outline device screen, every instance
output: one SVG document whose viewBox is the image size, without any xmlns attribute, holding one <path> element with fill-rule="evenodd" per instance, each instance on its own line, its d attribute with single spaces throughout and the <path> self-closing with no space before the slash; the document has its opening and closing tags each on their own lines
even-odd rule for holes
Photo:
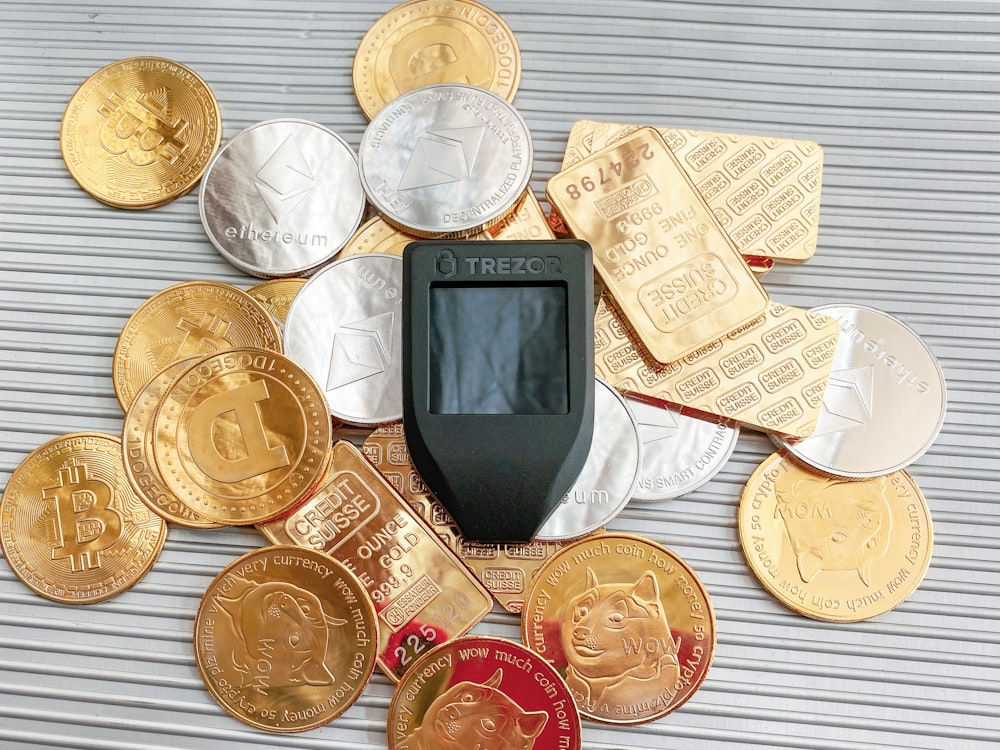
<svg viewBox="0 0 1000 750">
<path fill-rule="evenodd" d="M 434 285 L 429 288 L 430 316 L 429 358 L 430 412 L 438 414 L 514 414 L 537 415 L 568 413 L 567 296 L 564 284 L 515 286 L 463 285 Z"/>
</svg>

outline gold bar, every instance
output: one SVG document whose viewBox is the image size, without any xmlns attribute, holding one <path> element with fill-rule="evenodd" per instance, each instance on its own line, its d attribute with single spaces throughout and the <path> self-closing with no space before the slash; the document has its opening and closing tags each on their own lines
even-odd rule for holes
<svg viewBox="0 0 1000 750">
<path fill-rule="evenodd" d="M 520 544 L 491 544 L 466 541 L 451 516 L 430 491 L 419 476 L 411 463 L 401 422 L 380 426 L 364 441 L 363 450 L 366 456 L 410 505 L 462 561 L 508 613 L 518 614 L 522 611 L 525 593 L 538 569 L 567 543 L 561 542 L 532 542 Z"/>
<path fill-rule="evenodd" d="M 595 319 L 595 367 L 597 374 L 619 389 L 647 400 L 680 406 L 729 419 L 751 429 L 797 437 L 811 435 L 818 419 L 840 331 L 837 321 L 824 315 L 773 303 L 762 316 L 677 361 L 666 365 L 656 362 L 631 336 L 620 314 L 605 296 L 601 299 Z"/>
<path fill-rule="evenodd" d="M 672 362 L 763 314 L 770 299 L 655 129 L 643 128 L 549 179 L 546 196 L 575 236 L 592 244 L 596 269 L 638 337 L 658 362 Z"/>
<path fill-rule="evenodd" d="M 816 251 L 823 162 L 823 150 L 816 142 L 761 136 L 737 135 L 660 127 L 659 132 L 682 168 L 742 254 L 747 257 L 770 258 L 780 262 L 798 263 L 809 259 Z M 563 170 L 636 131 L 641 126 L 581 120 L 575 123 L 570 132 L 562 166 Z"/>
<path fill-rule="evenodd" d="M 551 240 L 556 238 L 549 226 L 547 218 L 531 188 L 528 188 L 517 210 L 509 217 L 496 226 L 489 228 L 488 233 L 496 240 L 513 240 L 528 241 Z"/>
<path fill-rule="evenodd" d="M 307 502 L 281 520 L 258 525 L 258 529 L 274 544 L 291 544 L 323 551 L 348 567 L 364 584 L 373 601 L 378 616 L 380 636 L 379 666 L 393 681 L 398 681 L 410 663 L 430 648 L 465 634 L 493 608 L 490 595 L 442 542 L 409 507 L 355 446 L 340 440 L 334 445 L 329 480 Z"/>
</svg>

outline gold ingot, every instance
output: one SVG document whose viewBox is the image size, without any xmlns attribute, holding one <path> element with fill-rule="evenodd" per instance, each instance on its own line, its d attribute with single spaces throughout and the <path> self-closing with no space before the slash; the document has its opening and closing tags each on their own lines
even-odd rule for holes
<svg viewBox="0 0 1000 750">
<path fill-rule="evenodd" d="M 246 290 L 248 294 L 266 309 L 279 326 L 283 326 L 287 318 L 289 308 L 296 295 L 307 282 L 305 278 L 279 278 L 267 280 Z"/>
<path fill-rule="evenodd" d="M 70 174 L 85 191 L 98 200 L 118 208 L 139 209 L 162 205 L 188 192 L 200 179 L 220 142 L 221 116 L 218 104 L 208 85 L 193 71 L 173 61 L 154 57 L 134 57 L 110 64 L 91 75 L 72 96 L 64 113 L 60 134 L 61 151 Z"/>
<path fill-rule="evenodd" d="M 208 281 L 193 281 L 174 285 L 153 295 L 136 310 L 124 325 L 114 351 L 112 379 L 116 395 L 123 410 L 127 410 L 138 392 L 150 379 L 173 362 L 195 356 L 205 356 L 221 350 L 249 347 L 281 351 L 281 340 L 278 326 L 265 309 L 247 293 L 231 285 Z"/>
<path fill-rule="evenodd" d="M 347 242 L 338 255 L 339 259 L 362 254 L 375 253 L 383 253 L 402 257 L 404 248 L 411 242 L 419 240 L 416 236 L 407 234 L 394 227 L 380 217 L 376 216 L 362 225 Z"/>
<path fill-rule="evenodd" d="M 639 724 L 657 719 L 681 707 L 703 683 L 712 661 L 716 642 L 715 615 L 709 596 L 695 572 L 673 551 L 642 537 L 624 534 L 595 535 L 567 547 L 552 557 L 538 573 L 526 598 L 521 624 L 523 643 L 558 668 L 583 717 L 610 724 Z"/>
<path fill-rule="evenodd" d="M 347 710 L 362 693 L 373 672 L 379 646 L 375 611 L 361 582 L 340 563 L 319 552 L 298 547 L 274 546 L 252 551 L 233 562 L 217 575 L 206 591 L 195 618 L 194 639 L 196 662 L 204 683 L 217 702 L 234 717 L 250 726 L 277 733 L 301 732 L 326 725 Z"/>
<path fill-rule="evenodd" d="M 402 257 L 404 249 L 409 243 L 426 239 L 417 236 L 408 234 L 396 228 L 380 217 L 374 217 L 360 227 L 348 241 L 338 255 L 338 259 L 369 253 L 383 253 Z M 494 239 L 486 232 L 480 232 L 464 239 L 467 240 L 487 240 Z"/>
<path fill-rule="evenodd" d="M 823 162 L 822 148 L 816 142 L 761 136 L 737 135 L 660 127 L 659 132 L 704 201 L 713 210 L 721 225 L 744 256 L 794 263 L 808 260 L 816 251 Z M 636 131 L 641 126 L 581 120 L 575 123 L 570 132 L 562 165 L 564 169 Z"/>
<path fill-rule="evenodd" d="M 237 349 L 206 357 L 187 369 L 169 388 L 155 419 L 154 459 L 167 488 L 204 518 L 223 524 L 246 525 L 272 519 L 303 501 L 313 491 L 327 469 L 332 428 L 323 392 L 304 369 L 283 355 L 260 349 Z"/>
<path fill-rule="evenodd" d="M 659 362 L 672 362 L 760 316 L 769 304 L 767 295 L 655 129 L 644 128 L 552 177 L 547 184 L 548 201 L 566 222 L 574 236 L 587 241 L 593 246 L 595 267 L 639 339 Z"/>
<path fill-rule="evenodd" d="M 465 83 L 486 89 L 510 101 L 514 98 L 519 81 L 521 62 L 519 49 L 510 28 L 494 11 L 472 0 L 410 0 L 390 10 L 375 22 L 360 43 L 353 63 L 353 85 L 360 107 L 370 120 L 390 101 L 407 92 L 430 84 Z"/>
<path fill-rule="evenodd" d="M 555 235 L 550 227 L 546 216 L 532 190 L 528 188 L 517 209 L 508 217 L 498 224 L 488 230 L 493 239 L 508 241 L 538 241 L 555 239 Z"/>
<path fill-rule="evenodd" d="M 379 426 L 363 443 L 363 452 L 380 473 L 462 561 L 505 610 L 518 615 L 522 611 L 525 592 L 532 579 L 544 562 L 565 546 L 564 542 L 532 542 L 520 544 L 497 544 L 472 542 L 465 540 L 453 518 L 430 491 L 412 465 L 405 439 L 402 422 Z"/>
<path fill-rule="evenodd" d="M 763 587 L 785 606 L 802 615 L 830 622 L 854 622 L 881 615 L 899 605 L 918 587 L 928 567 L 933 545 L 932 522 L 926 502 L 914 479 L 903 470 L 871 479 L 849 480 L 819 476 L 776 452 L 764 461 L 751 476 L 741 497 L 738 514 L 739 540 L 748 565 Z"/>
<path fill-rule="evenodd" d="M 176 379 L 186 371 L 197 358 L 191 358 L 174 363 L 152 378 L 140 392 L 125 414 L 122 433 L 123 460 L 127 478 L 135 493 L 148 507 L 166 520 L 182 526 L 194 528 L 218 528 L 221 524 L 208 520 L 184 503 L 166 487 L 156 464 L 153 451 L 155 417 L 164 396 Z"/>
<path fill-rule="evenodd" d="M 352 444 L 341 440 L 334 445 L 329 479 L 310 499 L 281 519 L 257 527 L 274 544 L 289 544 L 321 550 L 346 565 L 364 584 L 378 614 L 381 650 L 377 662 L 388 677 L 397 682 L 415 659 L 429 649 L 465 634 L 489 612 L 493 603 L 488 593 L 436 535 L 415 514 L 392 487 Z"/>
<path fill-rule="evenodd" d="M 622 317 L 606 296 L 602 296 L 595 319 L 595 371 L 616 388 L 642 399 L 666 403 L 718 416 L 752 429 L 798 437 L 811 435 L 819 416 L 840 332 L 839 323 L 825 315 L 772 303 L 765 314 L 673 363 L 659 364 L 631 336 Z"/>
<path fill-rule="evenodd" d="M 122 444 L 118 438 L 98 433 L 74 433 L 55 438 L 32 451 L 12 473 L 0 501 L 0 546 L 11 570 L 29 588 L 44 597 L 64 604 L 88 604 L 106 600 L 134 586 L 150 569 L 161 552 L 168 528 L 163 519 L 154 513 L 131 490 L 122 461 Z"/>
</svg>

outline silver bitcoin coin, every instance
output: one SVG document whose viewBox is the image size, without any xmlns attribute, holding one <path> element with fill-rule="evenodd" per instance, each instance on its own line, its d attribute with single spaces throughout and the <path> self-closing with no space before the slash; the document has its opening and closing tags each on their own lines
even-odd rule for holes
<svg viewBox="0 0 1000 750">
<path fill-rule="evenodd" d="M 324 390 L 332 416 L 343 422 L 355 425 L 374 425 L 402 419 L 401 331 L 402 259 L 388 254 L 362 254 L 338 260 L 314 275 L 296 296 L 289 309 L 284 332 L 286 354 L 308 371 Z"/>
<path fill-rule="evenodd" d="M 827 387 L 815 430 L 809 437 L 795 441 L 773 437 L 792 457 L 825 474 L 849 478 L 868 478 L 890 473 L 905 467 L 925 453 L 936 437 L 943 423 L 947 401 L 946 387 L 941 369 L 933 353 L 912 329 L 888 314 L 866 306 L 844 304 L 817 307 L 813 309 L 840 322 L 841 330 Z"/>
<path fill-rule="evenodd" d="M 600 378 L 595 378 L 594 426 L 591 447 L 580 475 L 535 535 L 537 541 L 561 541 L 578 538 L 600 528 L 615 518 L 625 506 L 632 494 L 639 475 L 642 458 L 642 445 L 637 421 L 625 399 L 612 387 Z"/>
<path fill-rule="evenodd" d="M 246 273 L 266 278 L 308 275 L 336 255 L 359 226 L 366 205 L 360 181 L 356 156 L 350 146 L 337 134 L 320 125 L 303 120 L 283 119 L 261 122 L 242 131 L 221 148 L 208 167 L 200 189 L 200 215 L 209 239 L 229 262 Z"/>
<path fill-rule="evenodd" d="M 626 399 L 638 422 L 643 448 L 640 476 L 632 493 L 632 499 L 642 501 L 661 501 L 680 496 L 697 489 L 714 477 L 729 459 L 737 443 L 739 428 L 725 424 L 722 420 L 702 419 L 684 414 L 677 409 L 652 405 L 635 399 Z"/>
<path fill-rule="evenodd" d="M 507 101 L 479 87 L 456 84 L 437 84 L 408 92 L 389 103 L 373 119 L 366 130 L 359 149 L 361 181 L 371 203 L 388 222 L 417 236 L 437 238 L 471 235 L 494 224 L 514 210 L 528 183 L 532 166 L 532 142 L 526 125 L 520 114 Z"/>
</svg>

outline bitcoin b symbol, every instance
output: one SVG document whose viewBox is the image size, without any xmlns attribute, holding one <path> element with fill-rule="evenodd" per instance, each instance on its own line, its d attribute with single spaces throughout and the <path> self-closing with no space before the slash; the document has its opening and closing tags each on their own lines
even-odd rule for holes
<svg viewBox="0 0 1000 750">
<path fill-rule="evenodd" d="M 141 93 L 138 89 L 134 89 L 124 98 L 114 91 L 98 110 L 106 119 L 100 131 L 100 142 L 106 150 L 115 155 L 124 153 L 135 166 L 148 166 L 160 159 L 172 165 L 182 156 L 187 147 L 182 138 L 188 126 L 188 122 L 180 117 L 172 123 L 168 119 L 166 91 L 160 90 L 150 93 Z"/>
<path fill-rule="evenodd" d="M 72 572 L 76 572 L 101 567 L 101 553 L 119 540 L 122 528 L 122 520 L 118 511 L 110 506 L 114 495 L 110 486 L 102 480 L 89 478 L 86 464 L 77 465 L 75 459 L 69 459 L 59 470 L 59 486 L 43 489 L 43 499 L 54 503 L 57 518 L 58 544 L 52 551 L 52 560 L 69 559 Z"/>
<path fill-rule="evenodd" d="M 201 355 L 231 348 L 232 344 L 225 338 L 232 324 L 221 316 L 207 311 L 197 324 L 182 318 L 175 327 L 186 332 L 169 361 L 173 362 L 190 356 Z"/>
</svg>

